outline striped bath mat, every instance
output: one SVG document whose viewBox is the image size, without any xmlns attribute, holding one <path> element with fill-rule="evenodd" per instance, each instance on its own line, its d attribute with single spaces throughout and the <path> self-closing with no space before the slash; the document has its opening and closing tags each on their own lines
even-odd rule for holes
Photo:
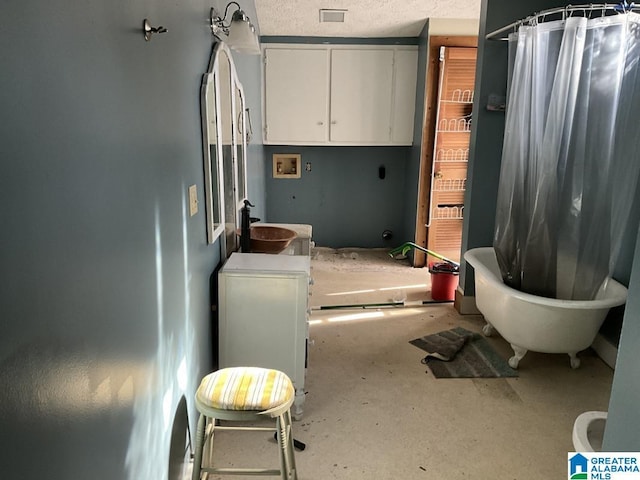
<svg viewBox="0 0 640 480">
<path fill-rule="evenodd" d="M 412 340 L 409 343 L 429 353 L 423 360 L 436 378 L 483 378 L 518 377 L 518 372 L 510 367 L 506 361 L 496 353 L 487 341 L 482 335 L 481 335 L 459 327 Z"/>
</svg>

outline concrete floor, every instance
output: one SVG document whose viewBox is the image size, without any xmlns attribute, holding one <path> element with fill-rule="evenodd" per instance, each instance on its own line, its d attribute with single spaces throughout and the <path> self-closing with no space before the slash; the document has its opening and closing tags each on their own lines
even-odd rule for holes
<svg viewBox="0 0 640 480">
<path fill-rule="evenodd" d="M 315 283 L 313 287 L 309 354 L 306 387 L 308 393 L 303 418 L 294 424 L 294 436 L 307 444 L 307 450 L 295 453 L 300 480 L 353 479 L 494 479 L 567 478 L 567 452 L 573 450 L 571 436 L 573 421 L 582 411 L 607 409 L 614 372 L 590 350 L 580 353 L 582 366 L 576 370 L 570 369 L 568 356 L 529 352 L 521 362 L 519 378 L 497 379 L 436 379 L 420 361 L 425 353 L 407 342 L 412 339 L 457 326 L 479 332 L 484 324 L 481 316 L 459 316 L 451 304 L 404 308 L 352 308 L 319 310 L 320 306 L 382 302 L 404 295 L 408 301 L 428 298 L 428 271 L 409 267 L 407 263 L 382 258 L 377 252 L 328 252 L 326 259 L 316 251 L 312 264 Z M 277 451 L 274 440 L 264 435 L 222 432 L 216 436 L 216 457 L 221 465 L 277 466 Z M 506 359 L 512 354 L 508 344 L 498 336 L 489 339 L 492 346 Z"/>
</svg>

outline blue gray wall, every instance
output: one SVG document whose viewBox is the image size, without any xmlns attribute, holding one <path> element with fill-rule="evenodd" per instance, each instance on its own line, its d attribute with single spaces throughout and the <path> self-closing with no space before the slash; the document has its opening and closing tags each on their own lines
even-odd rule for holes
<svg viewBox="0 0 640 480">
<path fill-rule="evenodd" d="M 180 402 L 187 401 L 192 427 L 195 417 L 191 398 L 202 375 L 213 367 L 210 277 L 220 261 L 219 244 L 206 245 L 199 93 L 213 41 L 208 25 L 210 2 L 153 0 L 101 2 L 6 0 L 0 16 L 0 160 L 0 264 L 3 278 L 0 284 L 0 378 L 4 389 L 0 401 L 0 468 L 3 478 L 37 479 L 167 479 L 171 427 Z M 256 203 L 264 203 L 263 160 L 252 159 L 251 185 Z M 148 17 L 154 26 L 164 25 L 169 33 L 154 35 L 150 43 L 143 40 L 142 21 Z M 197 184 L 201 210 L 191 218 L 188 213 L 187 188 Z M 259 85 L 259 69 L 251 58 L 242 76 L 253 72 L 247 91 Z M 260 100 L 251 93 L 255 118 L 259 118 Z"/>
<path fill-rule="evenodd" d="M 234 60 L 237 72 L 242 83 L 248 107 L 252 132 L 250 142 L 247 147 L 247 170 L 249 174 L 247 179 L 248 185 L 247 198 L 256 206 L 251 211 L 251 216 L 262 218 L 266 217 L 266 181 L 264 165 L 266 161 L 264 149 L 262 143 L 262 116 L 261 112 L 262 96 L 261 76 L 262 60 L 262 55 L 243 55 L 234 53 Z M 243 6 L 250 19 L 256 18 L 255 13 L 251 13 L 251 9 Z"/>
<path fill-rule="evenodd" d="M 603 447 L 605 451 L 640 451 L 640 407 L 640 367 L 637 354 L 640 343 L 640 240 L 636 244 L 635 258 L 633 262 L 633 270 L 629 286 L 629 294 L 618 349 L 618 354 L 607 420 Z"/>
<path fill-rule="evenodd" d="M 336 248 L 347 247 L 393 247 L 406 241 L 403 222 L 403 210 L 406 204 L 406 170 L 410 147 L 333 147 L 265 146 L 267 179 L 267 217 L 270 222 L 283 223 L 304 223 L 313 225 L 313 238 L 317 245 Z M 273 179 L 271 156 L 275 153 L 301 153 L 301 179 Z M 393 231 L 393 238 L 387 241 L 382 238 L 383 230 Z M 379 169 L 383 165 L 385 169 L 385 179 L 379 179 Z M 311 171 L 304 170 L 308 161 L 311 165 Z"/>
</svg>

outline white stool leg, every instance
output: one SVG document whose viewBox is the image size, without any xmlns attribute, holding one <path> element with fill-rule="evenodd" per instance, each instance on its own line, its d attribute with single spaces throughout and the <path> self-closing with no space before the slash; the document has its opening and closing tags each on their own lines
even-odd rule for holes
<svg viewBox="0 0 640 480">
<path fill-rule="evenodd" d="M 283 479 L 290 480 L 297 480 L 297 472 L 295 462 L 291 416 L 291 412 L 287 411 L 278 417 L 277 421 L 281 439 L 279 443 L 279 447 L 281 450 L 281 456 L 283 459 Z"/>
<path fill-rule="evenodd" d="M 291 467 L 293 472 L 291 480 L 297 480 L 297 469 L 295 459 L 294 444 L 294 440 L 292 422 L 292 416 L 290 410 L 287 413 L 287 420 L 289 428 L 288 443 L 288 447 L 290 454 L 291 463 Z"/>
<path fill-rule="evenodd" d="M 287 471 L 288 467 L 288 463 L 286 451 L 286 432 L 284 431 L 284 427 L 283 416 L 281 415 L 276 418 L 276 437 L 278 445 L 280 465 L 281 479 L 284 480 L 288 480 L 288 475 Z"/>
<path fill-rule="evenodd" d="M 192 480 L 199 480 L 200 476 L 202 461 L 203 446 L 205 438 L 205 425 L 206 423 L 204 415 L 200 414 L 197 426 L 195 441 L 195 450 L 193 467 L 192 474 Z"/>
<path fill-rule="evenodd" d="M 205 434 L 204 445 L 207 449 L 206 464 L 207 467 L 213 468 L 214 441 L 215 433 L 215 424 L 216 420 L 207 416 L 206 421 Z"/>
</svg>

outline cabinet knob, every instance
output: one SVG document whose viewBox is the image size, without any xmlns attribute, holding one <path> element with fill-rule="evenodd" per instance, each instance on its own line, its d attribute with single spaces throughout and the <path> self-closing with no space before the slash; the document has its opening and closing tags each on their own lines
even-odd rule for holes
<svg viewBox="0 0 640 480">
<path fill-rule="evenodd" d="M 337 124 L 337 121 L 336 120 L 332 120 L 331 123 L 333 125 Z"/>
<path fill-rule="evenodd" d="M 321 126 L 325 124 L 324 123 L 323 121 L 319 121 L 318 120 L 317 125 Z"/>
</svg>

